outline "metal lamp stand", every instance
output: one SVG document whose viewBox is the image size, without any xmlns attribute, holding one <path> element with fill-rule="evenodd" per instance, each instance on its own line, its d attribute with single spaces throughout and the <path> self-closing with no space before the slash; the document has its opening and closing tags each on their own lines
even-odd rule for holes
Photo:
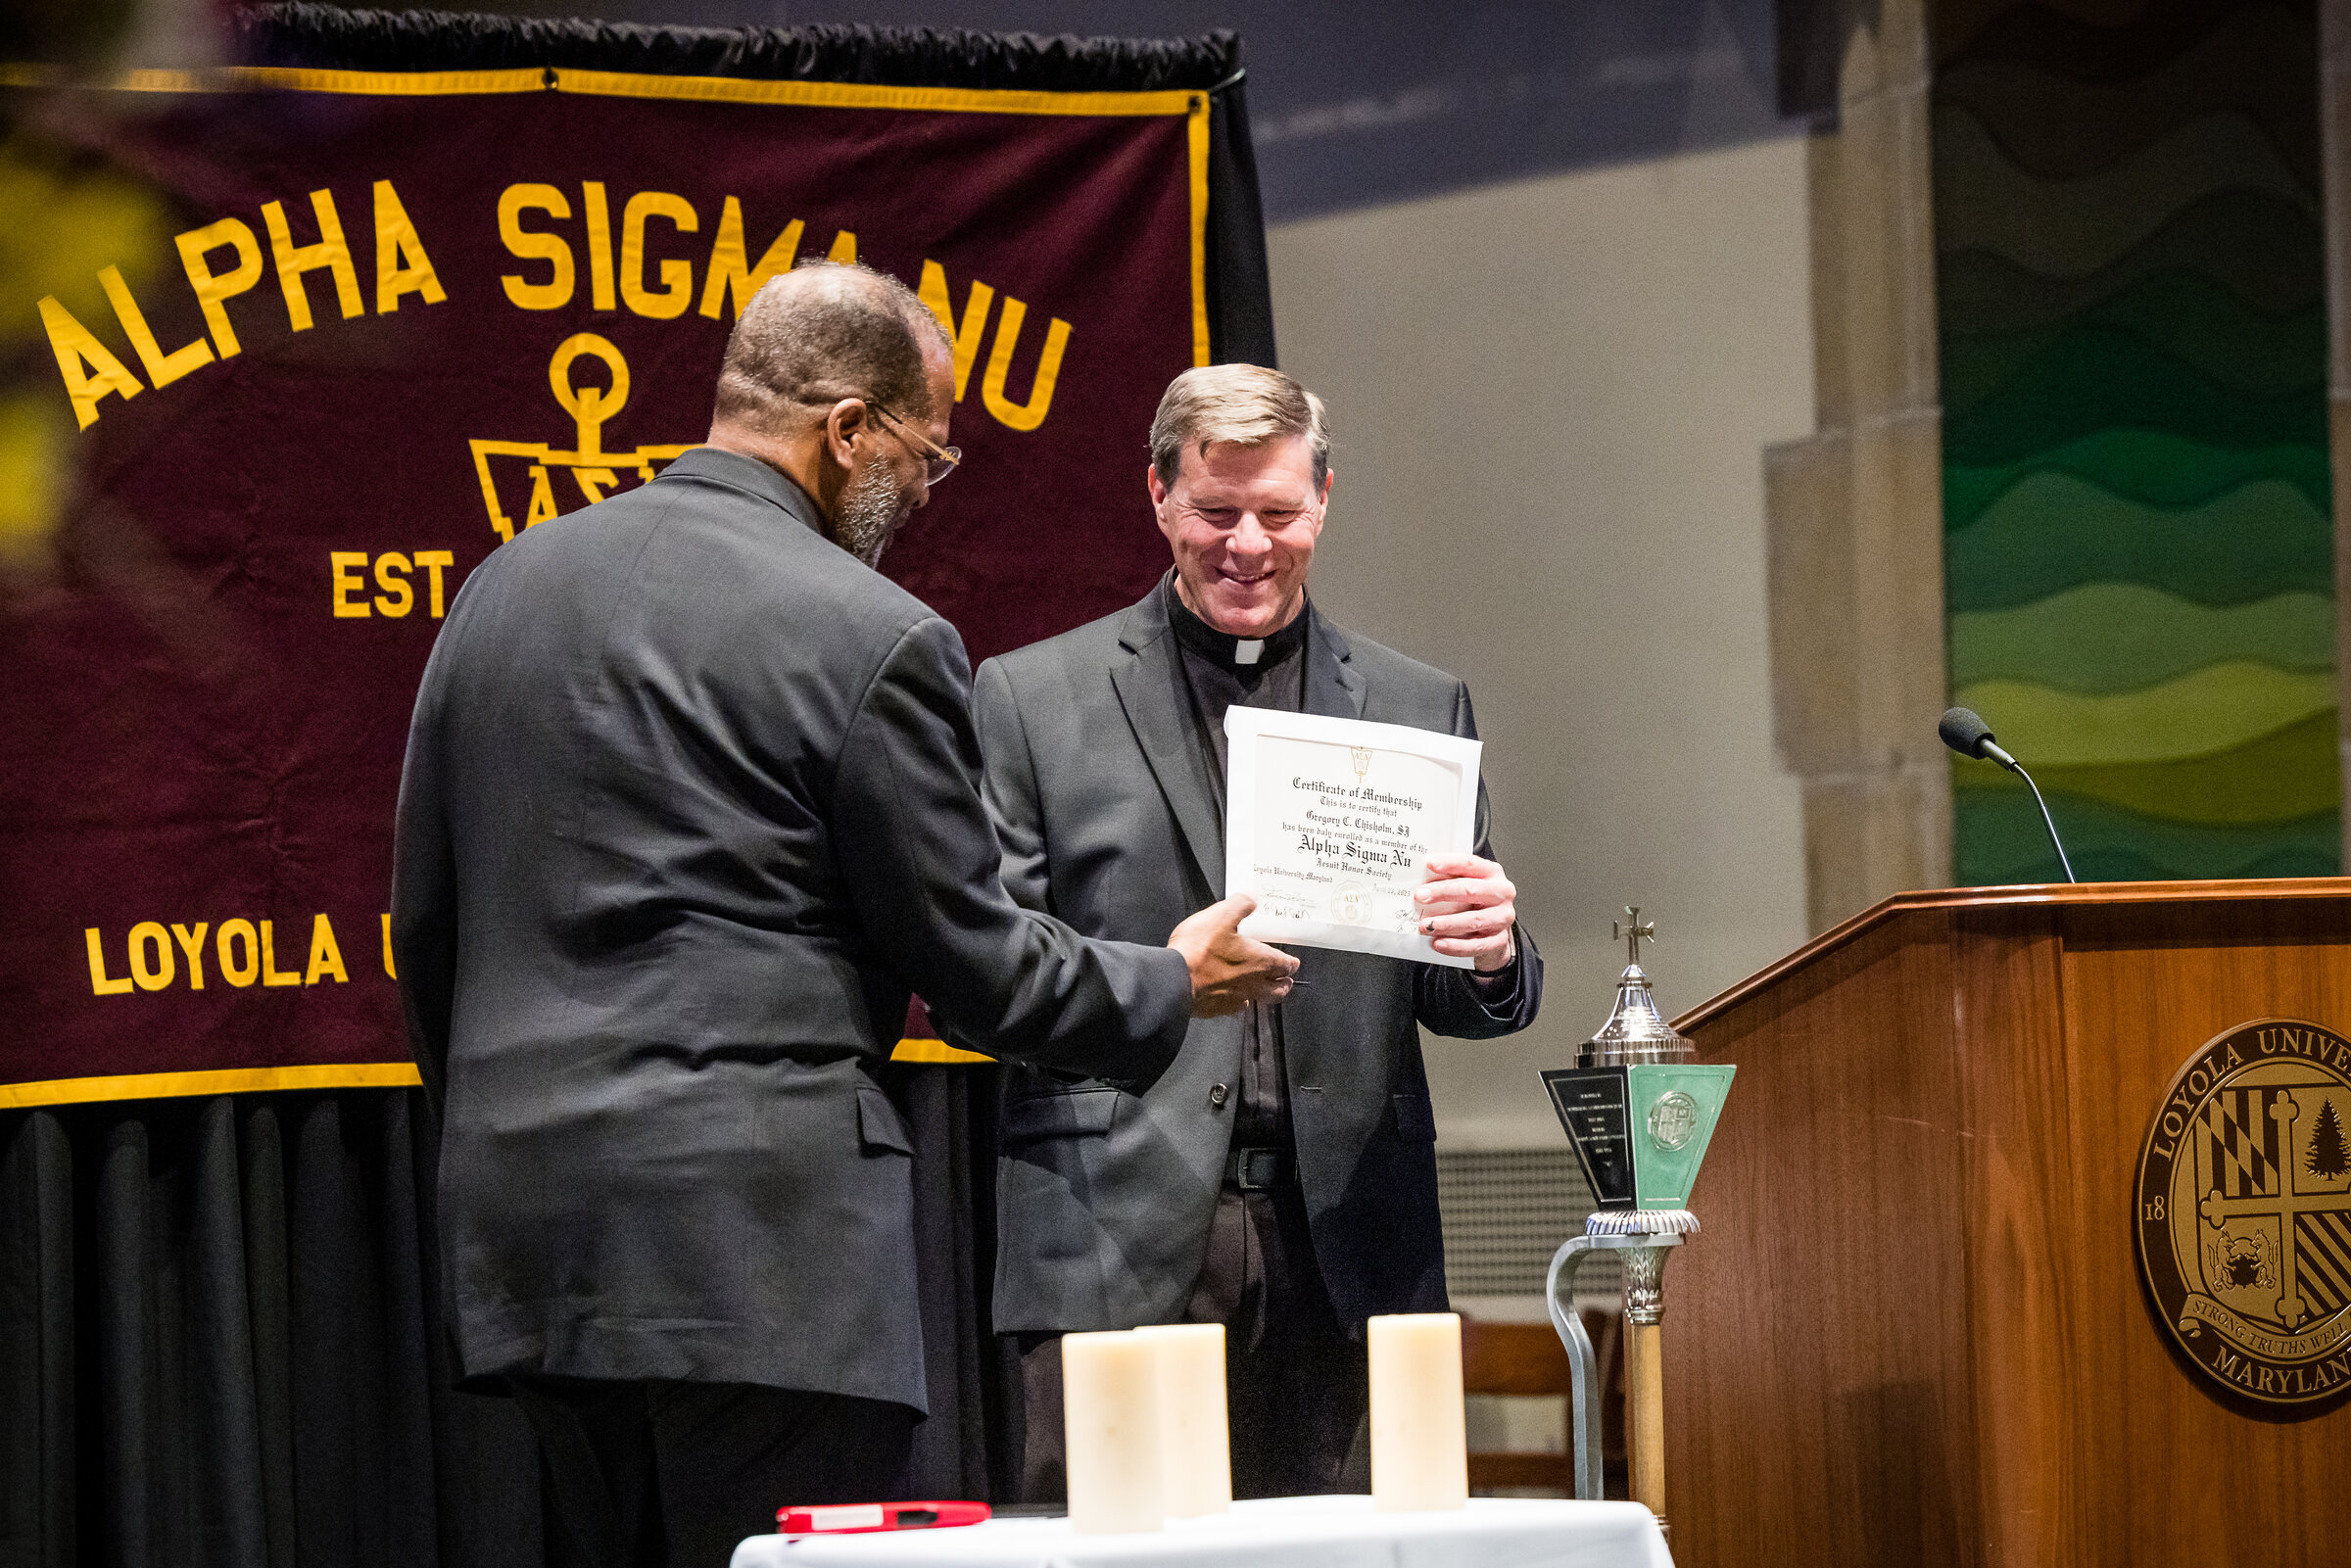
<svg viewBox="0 0 2351 1568">
<path fill-rule="evenodd" d="M 1586 1234 L 1563 1243 L 1550 1265 L 1546 1286 L 1550 1319 L 1568 1352 L 1571 1368 L 1570 1405 L 1577 1497 L 1597 1501 L 1605 1497 L 1602 1433 L 1602 1396 L 1597 1357 L 1574 1304 L 1574 1276 L 1581 1263 L 1601 1251 L 1616 1253 L 1623 1266 L 1626 1336 L 1628 1470 L 1632 1496 L 1665 1523 L 1661 1326 L 1663 1311 L 1662 1275 L 1670 1252 L 1701 1227 L 1689 1211 L 1633 1211 L 1596 1213 L 1588 1218 Z"/>
<path fill-rule="evenodd" d="M 1631 1495 L 1666 1524 L 1661 1334 L 1664 1267 L 1675 1250 L 1700 1229 L 1698 1217 L 1684 1207 L 1734 1073 L 1732 1066 L 1690 1064 L 1695 1048 L 1661 1018 L 1638 960 L 1640 941 L 1655 939 L 1655 927 L 1630 907 L 1614 933 L 1628 942 L 1628 961 L 1608 1022 L 1581 1051 L 1574 1069 L 1546 1070 L 1541 1075 L 1601 1208 L 1552 1259 L 1546 1288 L 1549 1316 L 1571 1359 L 1570 1418 L 1576 1497 L 1596 1500 L 1604 1497 L 1601 1392 L 1597 1359 L 1574 1304 L 1574 1276 L 1585 1261 L 1604 1251 L 1619 1258 L 1624 1275 L 1628 1464 Z"/>
</svg>

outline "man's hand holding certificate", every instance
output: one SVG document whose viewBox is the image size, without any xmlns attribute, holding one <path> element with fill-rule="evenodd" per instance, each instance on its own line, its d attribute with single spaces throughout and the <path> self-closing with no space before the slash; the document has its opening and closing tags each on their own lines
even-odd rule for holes
<svg viewBox="0 0 2351 1568">
<path fill-rule="evenodd" d="M 1432 857 L 1428 868 L 1436 879 L 1425 883 L 1413 894 L 1420 907 L 1422 931 L 1432 936 L 1438 954 L 1468 958 L 1481 976 L 1509 966 L 1516 957 L 1514 888 L 1500 864 L 1469 852 L 1457 856 Z"/>
<path fill-rule="evenodd" d="M 1510 957 L 1513 891 L 1498 867 L 1473 855 L 1481 742 L 1428 730 L 1235 706 L 1224 715 L 1228 741 L 1226 892 L 1253 894 L 1259 906 L 1240 930 L 1265 941 L 1359 951 L 1459 968 L 1499 969 Z"/>
</svg>

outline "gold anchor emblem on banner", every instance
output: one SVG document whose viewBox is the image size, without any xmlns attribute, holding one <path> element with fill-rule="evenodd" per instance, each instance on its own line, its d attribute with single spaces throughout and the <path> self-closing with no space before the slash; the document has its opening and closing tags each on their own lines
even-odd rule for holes
<svg viewBox="0 0 2351 1568">
<path fill-rule="evenodd" d="M 640 446 L 631 452 L 605 452 L 601 447 L 601 426 L 618 414 L 630 395 L 630 371 L 618 348 L 602 336 L 581 332 L 558 345 L 549 365 L 549 380 L 555 401 L 576 422 L 576 450 L 556 451 L 550 444 L 487 440 L 469 441 L 491 526 L 507 542 L 515 537 L 516 525 L 502 507 L 492 461 L 493 457 L 529 458 L 530 491 L 521 526 L 526 529 L 562 514 L 552 474 L 563 469 L 581 494 L 581 504 L 593 504 L 619 490 L 653 479 L 660 467 L 698 444 Z M 610 388 L 573 386 L 570 371 L 583 356 L 600 359 L 612 373 Z"/>
</svg>

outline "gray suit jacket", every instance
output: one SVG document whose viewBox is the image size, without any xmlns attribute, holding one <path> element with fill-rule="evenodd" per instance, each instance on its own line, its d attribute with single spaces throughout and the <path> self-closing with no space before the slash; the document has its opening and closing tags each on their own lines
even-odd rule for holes
<svg viewBox="0 0 2351 1568">
<path fill-rule="evenodd" d="M 888 1058 L 914 986 L 944 1019 L 1046 1067 L 1148 1079 L 1174 1057 L 1189 1019 L 1189 978 L 1179 954 L 1089 941 L 1010 902 L 998 882 L 999 851 L 979 793 L 966 660 L 956 632 L 921 603 L 825 540 L 809 499 L 763 463 L 702 448 L 643 488 L 523 534 L 472 573 L 441 631 L 418 693 L 400 799 L 392 910 L 396 963 L 420 1068 L 442 1114 L 441 1224 L 462 1373 L 738 1381 L 924 1404 L 907 1132 L 865 1066 Z"/>
<path fill-rule="evenodd" d="M 1212 784 L 1176 677 L 1177 647 L 1157 591 L 1126 611 L 982 665 L 976 688 L 987 800 L 1004 846 L 1004 881 L 1016 899 L 1095 936 L 1161 940 L 1178 920 L 1223 894 L 1223 844 Z M 1002 1114 L 995 1323 L 1001 1331 L 1097 1330 L 1175 1320 L 1194 1286 L 1222 1180 L 1235 1101 L 1210 1089 L 1240 1084 L 1244 1031 L 1239 1019 L 1194 1021 L 1176 1064 L 1142 1093 L 1013 1068 Z M 1540 1005 L 1541 958 L 1521 926 L 1519 985 L 1507 1001 L 1489 1008 L 1463 970 L 1319 949 L 1300 949 L 1302 986 L 1281 1005 L 1294 1139 L 1318 1260 L 1340 1318 L 1354 1333 L 1370 1313 L 1444 1309 L 1446 1296 L 1437 1207 L 1432 1119 L 1416 1022 L 1445 1035 L 1488 1038 L 1525 1027 Z M 1474 736 L 1469 697 L 1461 681 L 1337 628 L 1311 607 L 1304 698 L 1307 711 Z M 1477 815 L 1479 853 L 1490 853 L 1483 786 Z"/>
</svg>

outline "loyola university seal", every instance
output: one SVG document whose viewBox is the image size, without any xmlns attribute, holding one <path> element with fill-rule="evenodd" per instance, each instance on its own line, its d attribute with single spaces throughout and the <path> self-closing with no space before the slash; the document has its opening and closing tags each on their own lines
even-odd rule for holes
<svg viewBox="0 0 2351 1568">
<path fill-rule="evenodd" d="M 2261 1020 L 2229 1030 L 2200 1048 L 2180 1070 L 2152 1117 L 2138 1167 L 2136 1235 L 2139 1259 L 2162 1320 L 2189 1360 L 2233 1395 L 2280 1407 L 2310 1407 L 2351 1392 L 2351 1041 L 2329 1029 L 2298 1021 Z"/>
</svg>

